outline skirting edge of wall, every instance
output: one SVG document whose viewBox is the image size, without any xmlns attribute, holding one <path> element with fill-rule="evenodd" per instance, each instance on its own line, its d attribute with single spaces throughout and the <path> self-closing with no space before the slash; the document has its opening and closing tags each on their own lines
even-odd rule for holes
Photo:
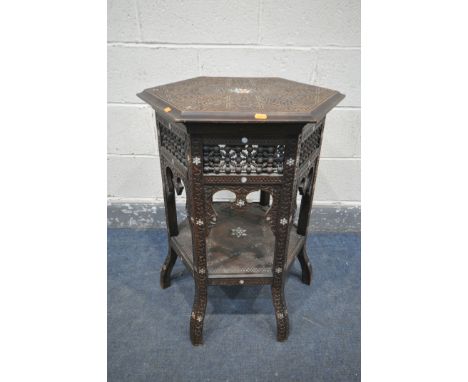
<svg viewBox="0 0 468 382">
<path fill-rule="evenodd" d="M 117 202 L 109 202 L 107 210 L 107 228 L 132 228 L 137 229 L 166 228 L 164 205 L 161 203 L 139 203 Z M 314 232 L 360 232 L 361 228 L 361 206 L 322 205 L 312 207 L 309 231 Z M 184 205 L 177 205 L 178 219 L 186 218 Z"/>
</svg>

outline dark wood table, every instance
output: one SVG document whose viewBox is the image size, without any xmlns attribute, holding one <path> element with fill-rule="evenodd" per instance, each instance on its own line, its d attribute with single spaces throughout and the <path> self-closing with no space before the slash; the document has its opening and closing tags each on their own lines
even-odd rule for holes
<svg viewBox="0 0 468 382">
<path fill-rule="evenodd" d="M 161 168 L 164 191 L 169 247 L 168 254 L 161 271 L 161 287 L 170 287 L 170 274 L 176 259 L 180 258 L 193 276 L 195 284 L 195 295 L 190 321 L 190 338 L 194 345 L 201 344 L 207 299 L 207 286 L 212 285 L 271 285 L 273 301 L 277 324 L 277 340 L 285 341 L 289 332 L 289 321 L 284 295 L 284 286 L 287 273 L 295 259 L 299 260 L 302 270 L 302 282 L 311 284 L 312 268 L 306 252 L 307 229 L 311 209 L 326 114 L 344 98 L 340 92 L 278 78 L 255 78 L 200 77 L 143 90 L 138 96 L 153 107 L 156 113 Z M 182 193 L 185 185 L 187 218 L 178 223 L 176 211 L 176 196 Z M 214 194 L 222 190 L 231 191 L 235 196 L 231 202 L 213 200 Z M 296 203 L 298 192 L 302 198 L 297 212 Z"/>
</svg>

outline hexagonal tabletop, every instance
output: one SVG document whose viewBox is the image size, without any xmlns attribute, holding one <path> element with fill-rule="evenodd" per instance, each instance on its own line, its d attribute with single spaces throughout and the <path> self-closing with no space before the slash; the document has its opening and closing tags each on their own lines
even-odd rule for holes
<svg viewBox="0 0 468 382">
<path fill-rule="evenodd" d="M 205 77 L 199 77 L 147 89 L 137 95 L 159 112 L 178 122 L 193 122 L 197 121 L 220 122 L 314 122 L 321 118 L 344 98 L 342 94 L 333 90 L 292 81 L 280 78 Z"/>
</svg>

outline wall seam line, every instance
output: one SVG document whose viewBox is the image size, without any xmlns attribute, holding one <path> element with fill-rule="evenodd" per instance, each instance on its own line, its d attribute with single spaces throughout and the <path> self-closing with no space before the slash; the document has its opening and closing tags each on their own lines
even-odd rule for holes
<svg viewBox="0 0 468 382">
<path fill-rule="evenodd" d="M 136 16 L 137 25 L 139 38 L 140 42 L 143 40 L 142 32 L 142 28 L 140 14 L 140 10 L 138 2 L 138 0 L 134 0 L 134 4 Z"/>
<path fill-rule="evenodd" d="M 361 50 L 361 46 L 312 46 L 290 45 L 274 45 L 252 44 L 209 43 L 173 43 L 151 42 L 118 42 L 110 41 L 106 44 L 112 47 L 137 47 L 160 48 L 174 48 L 197 49 L 203 48 L 210 49 L 240 49 L 244 48 L 280 50 L 296 50 L 307 51 L 312 49 L 327 50 Z"/>
</svg>

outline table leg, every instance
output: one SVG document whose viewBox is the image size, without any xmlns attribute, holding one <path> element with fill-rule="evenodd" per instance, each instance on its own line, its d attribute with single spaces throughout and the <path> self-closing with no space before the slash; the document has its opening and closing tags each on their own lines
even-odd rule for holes
<svg viewBox="0 0 468 382">
<path fill-rule="evenodd" d="M 285 157 L 289 163 L 284 170 L 281 187 L 277 198 L 276 211 L 276 220 L 274 229 L 275 235 L 275 245 L 273 265 L 272 296 L 273 303 L 277 325 L 277 341 L 284 341 L 288 338 L 289 332 L 289 319 L 284 295 L 285 273 L 285 268 L 287 261 L 287 257 L 290 227 L 292 223 L 295 203 L 294 199 L 296 191 L 295 174 L 295 161 L 297 150 L 297 140 L 291 138 L 286 141 L 285 150 Z"/>
<path fill-rule="evenodd" d="M 316 159 L 310 170 L 307 178 L 305 181 L 301 190 L 302 198 L 299 212 L 299 216 L 297 228 L 297 233 L 306 236 L 306 241 L 307 243 L 307 237 L 313 198 L 319 160 L 319 155 Z M 306 243 L 305 243 L 297 257 L 300 263 L 302 271 L 302 282 L 310 286 L 312 279 L 312 267 L 306 251 Z"/>
<path fill-rule="evenodd" d="M 177 255 L 171 247 L 170 244 L 170 237 L 178 235 L 178 228 L 175 197 L 174 177 L 173 172 L 170 167 L 166 164 L 164 159 L 161 157 L 161 167 L 163 182 L 163 192 L 165 207 L 166 220 L 168 236 L 168 254 L 163 264 L 160 275 L 160 285 L 163 290 L 170 286 L 170 278 L 172 269 L 177 259 Z"/>
<path fill-rule="evenodd" d="M 191 156 L 189 156 L 190 169 L 189 170 L 189 181 L 190 187 L 187 188 L 187 193 L 189 205 L 189 217 L 191 222 L 194 272 L 195 292 L 193 305 L 190 322 L 190 337 L 193 345 L 199 345 L 203 343 L 203 327 L 207 302 L 208 274 L 206 256 L 206 225 L 205 194 L 203 179 L 203 170 L 200 159 L 203 157 L 202 139 L 193 134 L 191 144 Z"/>
<path fill-rule="evenodd" d="M 274 306 L 277 325 L 277 341 L 284 341 L 288 338 L 289 332 L 289 323 L 288 314 L 285 301 L 284 294 L 284 283 L 272 284 L 272 290 L 273 306 Z"/>
<path fill-rule="evenodd" d="M 164 289 L 168 288 L 171 284 L 170 278 L 173 267 L 177 259 L 177 255 L 175 251 L 171 248 L 169 247 L 167 256 L 162 267 L 160 275 L 160 285 L 162 289 Z"/>
<path fill-rule="evenodd" d="M 304 246 L 298 255 L 298 259 L 300 263 L 302 271 L 302 278 L 301 278 L 303 283 L 309 285 L 311 284 L 313 271 L 312 272 L 312 267 L 306 251 L 306 247 Z"/>
<path fill-rule="evenodd" d="M 207 301 L 207 287 L 206 283 L 201 280 L 195 280 L 195 293 L 193 306 L 190 321 L 190 335 L 191 341 L 193 345 L 201 345 L 203 342 L 203 327 L 206 309 Z"/>
</svg>

